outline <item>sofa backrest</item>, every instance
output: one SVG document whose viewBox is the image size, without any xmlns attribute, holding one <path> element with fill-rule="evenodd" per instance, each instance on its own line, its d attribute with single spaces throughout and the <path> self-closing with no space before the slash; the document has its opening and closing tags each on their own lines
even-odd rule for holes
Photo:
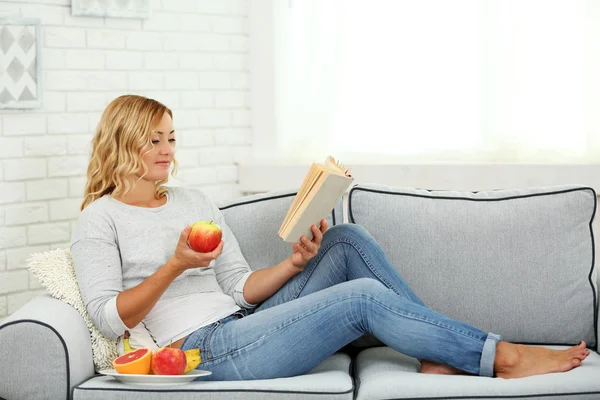
<svg viewBox="0 0 600 400">
<path fill-rule="evenodd" d="M 261 269 L 275 265 L 291 255 L 291 243 L 284 242 L 277 234 L 281 225 L 296 194 L 296 190 L 284 190 L 247 196 L 218 204 L 224 216 L 226 223 L 232 230 L 239 244 L 244 256 L 253 270 Z M 326 218 L 330 227 L 342 221 L 342 202 L 341 200 Z"/>
<path fill-rule="evenodd" d="M 592 188 L 576 185 L 523 189 L 470 192 L 393 188 L 380 185 L 354 185 L 348 196 L 348 221 L 364 226 L 378 241 L 392 262 L 416 293 L 431 308 L 486 331 L 501 334 L 504 340 L 523 343 L 575 344 L 582 340 L 595 347 L 597 342 L 597 298 L 593 222 L 596 210 L 597 196 Z"/>
</svg>

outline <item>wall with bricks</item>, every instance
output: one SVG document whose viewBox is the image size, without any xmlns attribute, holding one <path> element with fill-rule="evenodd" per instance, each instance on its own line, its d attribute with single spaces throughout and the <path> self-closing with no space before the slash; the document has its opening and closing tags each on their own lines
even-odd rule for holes
<svg viewBox="0 0 600 400">
<path fill-rule="evenodd" d="M 250 127 L 248 57 L 248 3 L 244 0 L 151 0 L 151 17 L 145 20 L 71 16 L 70 0 L 1 0 L 0 17 L 40 18 L 41 24 L 42 109 L 0 111 L 0 320 L 9 315 L 43 290 L 25 268 L 26 260 L 31 253 L 68 245 L 82 198 L 91 139 L 104 107 L 114 98 L 126 92 L 155 97 L 173 110 L 178 146 L 177 158 L 181 166 L 176 184 L 203 188 L 216 202 L 239 196 L 237 164 L 250 154 Z"/>
</svg>

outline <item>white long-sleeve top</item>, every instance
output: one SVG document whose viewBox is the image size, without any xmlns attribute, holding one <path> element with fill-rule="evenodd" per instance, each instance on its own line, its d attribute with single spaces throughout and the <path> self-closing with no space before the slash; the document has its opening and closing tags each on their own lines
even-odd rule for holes
<svg viewBox="0 0 600 400">
<path fill-rule="evenodd" d="M 255 306 L 246 302 L 243 296 L 243 287 L 252 271 L 246 261 L 232 232 L 225 222 L 221 212 L 204 193 L 196 189 L 177 187 L 169 187 L 166 204 L 155 208 L 147 208 L 128 205 L 106 195 L 89 204 L 82 212 L 72 235 L 71 248 L 75 270 L 82 296 L 91 319 L 106 337 L 116 340 L 128 329 L 119 316 L 116 305 L 116 297 L 122 291 L 136 286 L 166 263 L 173 255 L 182 230 L 188 225 L 200 220 L 212 220 L 220 226 L 223 232 L 224 247 L 221 255 L 206 268 L 189 269 L 173 281 L 159 300 L 142 322 L 159 347 L 186 336 L 198 328 L 214 322 L 240 309 Z"/>
</svg>

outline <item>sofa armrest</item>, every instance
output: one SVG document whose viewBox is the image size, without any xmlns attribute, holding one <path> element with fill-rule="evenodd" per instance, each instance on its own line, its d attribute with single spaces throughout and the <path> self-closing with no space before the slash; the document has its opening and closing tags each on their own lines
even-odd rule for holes
<svg viewBox="0 0 600 400">
<path fill-rule="evenodd" d="M 600 298 L 599 300 L 600 294 L 600 275 L 597 271 L 597 267 L 595 267 L 592 273 L 592 277 L 595 278 L 596 285 L 594 289 L 596 294 L 596 316 L 595 314 L 596 322 L 595 326 L 596 330 L 596 341 L 595 345 L 597 354 L 600 354 Z M 600 252 L 596 251 L 596 255 Z M 597 249 L 600 249 L 598 246 Z"/>
<path fill-rule="evenodd" d="M 0 323 L 0 373 L 0 398 L 13 399 L 70 399 L 72 388 L 93 375 L 94 368 L 90 335 L 84 320 L 76 310 L 64 302 L 53 298 L 45 293 L 33 299 L 6 319 Z"/>
</svg>

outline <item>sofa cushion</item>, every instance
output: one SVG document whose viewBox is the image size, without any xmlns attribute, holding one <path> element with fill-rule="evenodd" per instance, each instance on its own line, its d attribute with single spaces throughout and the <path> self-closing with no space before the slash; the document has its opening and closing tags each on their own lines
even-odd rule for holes
<svg viewBox="0 0 600 400">
<path fill-rule="evenodd" d="M 192 383 L 168 387 L 162 386 L 136 386 L 123 384 L 111 377 L 103 376 L 96 376 L 73 389 L 73 400 L 108 399 L 136 400 L 171 399 L 181 400 L 186 399 L 217 399 L 221 400 L 234 399 L 253 400 L 288 398 L 297 399 L 352 399 L 354 392 L 353 380 L 350 375 L 350 359 L 348 355 L 340 353 L 336 353 L 325 360 L 310 372 L 304 375 L 296 377 L 265 380 L 241 381 L 202 381 L 200 377 Z"/>
<path fill-rule="evenodd" d="M 230 227 L 239 243 L 242 253 L 253 270 L 261 269 L 275 265 L 291 255 L 291 243 L 285 242 L 278 236 L 279 229 L 296 194 L 296 190 L 285 190 L 246 196 L 226 203 L 220 203 L 219 207 L 224 215 L 226 223 Z M 342 222 L 342 202 L 341 199 L 326 219 L 330 227 Z"/>
<path fill-rule="evenodd" d="M 417 373 L 420 367 L 419 362 L 388 347 L 378 347 L 363 350 L 357 356 L 355 366 L 357 393 L 356 400 L 371 399 L 487 399 L 525 398 L 554 400 L 559 399 L 583 399 L 590 400 L 600 398 L 600 355 L 592 352 L 583 363 L 582 366 L 567 372 L 542 375 L 518 379 L 507 379 L 460 375 L 437 375 Z M 552 346 L 557 349 L 566 347 Z"/>
<path fill-rule="evenodd" d="M 547 344 L 576 344 L 583 340 L 592 346 L 596 346 L 596 272 L 594 268 L 594 247 L 593 224 L 597 198 L 593 188 L 573 185 L 555 187 L 469 192 L 394 188 L 378 185 L 357 185 L 349 192 L 349 220 L 365 227 L 379 242 L 393 263 L 416 293 L 428 306 L 449 316 L 476 326 L 485 331 L 501 334 L 506 341 Z"/>
<path fill-rule="evenodd" d="M 71 306 L 80 314 L 88 328 L 92 345 L 93 359 L 96 370 L 112 368 L 112 362 L 118 355 L 117 342 L 104 336 L 92 321 L 84 304 L 78 285 L 70 249 L 60 248 L 31 254 L 28 260 L 27 268 L 38 280 L 51 296 Z"/>
</svg>

